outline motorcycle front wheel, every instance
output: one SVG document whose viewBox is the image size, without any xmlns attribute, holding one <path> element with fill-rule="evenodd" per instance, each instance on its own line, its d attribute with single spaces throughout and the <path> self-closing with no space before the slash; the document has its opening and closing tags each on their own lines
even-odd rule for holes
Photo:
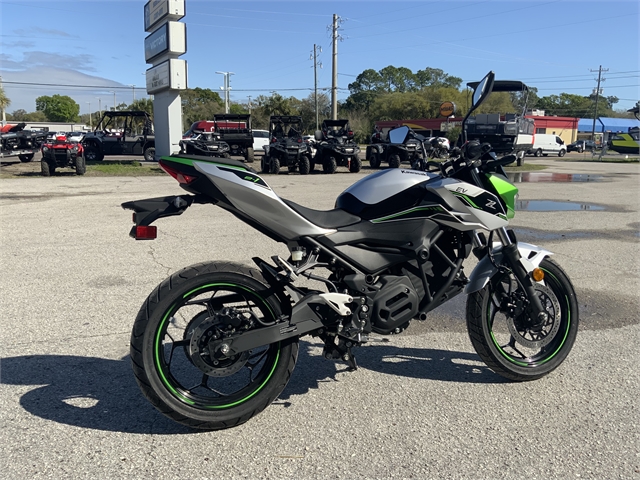
<svg viewBox="0 0 640 480">
<path fill-rule="evenodd" d="M 540 267 L 544 272 L 544 280 L 533 285 L 549 318 L 543 325 L 533 326 L 523 308 L 526 303 L 526 294 L 511 274 L 507 273 L 494 277 L 483 289 L 470 295 L 467 300 L 466 312 L 468 332 L 472 343 L 479 356 L 495 373 L 514 381 L 524 381 L 538 379 L 555 369 L 565 360 L 575 341 L 578 329 L 579 315 L 575 291 L 568 277 L 559 265 L 548 257 L 541 262 Z"/>
<path fill-rule="evenodd" d="M 164 281 L 149 295 L 138 313 L 131 336 L 130 353 L 134 374 L 144 396 L 162 413 L 177 422 L 193 428 L 215 430 L 240 425 L 259 413 L 276 399 L 288 383 L 296 363 L 298 351 L 298 339 L 294 338 L 261 347 L 229 357 L 221 354 L 220 343 L 226 335 L 239 331 L 256 329 L 273 324 L 282 313 L 280 302 L 269 290 L 258 271 L 238 264 L 210 262 L 187 267 Z"/>
</svg>

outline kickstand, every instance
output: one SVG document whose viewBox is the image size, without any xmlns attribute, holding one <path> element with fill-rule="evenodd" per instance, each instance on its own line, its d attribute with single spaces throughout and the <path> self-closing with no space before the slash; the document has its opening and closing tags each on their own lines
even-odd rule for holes
<svg viewBox="0 0 640 480">
<path fill-rule="evenodd" d="M 358 369 L 357 363 L 355 358 L 353 354 L 351 352 L 351 348 L 348 348 L 348 352 L 343 355 L 343 360 L 347 362 L 348 366 L 348 371 L 354 371 Z"/>
</svg>

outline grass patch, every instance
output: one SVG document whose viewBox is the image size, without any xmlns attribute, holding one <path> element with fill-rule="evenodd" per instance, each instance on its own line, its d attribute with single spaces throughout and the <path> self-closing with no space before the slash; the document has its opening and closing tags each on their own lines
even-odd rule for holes
<svg viewBox="0 0 640 480">
<path fill-rule="evenodd" d="M 536 171 L 543 170 L 549 167 L 545 165 L 528 163 L 525 162 L 522 166 L 516 166 L 515 164 L 504 167 L 506 172 L 521 172 Z"/>
<path fill-rule="evenodd" d="M 87 167 L 86 176 L 102 177 L 103 176 L 148 176 L 165 175 L 165 172 L 155 164 L 149 165 L 144 165 L 137 161 L 110 161 L 108 162 L 87 162 Z"/>
</svg>

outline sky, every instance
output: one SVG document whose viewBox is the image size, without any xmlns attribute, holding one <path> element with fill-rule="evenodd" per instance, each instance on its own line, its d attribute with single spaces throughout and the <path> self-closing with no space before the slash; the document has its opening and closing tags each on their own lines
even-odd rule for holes
<svg viewBox="0 0 640 480">
<path fill-rule="evenodd" d="M 244 103 L 275 91 L 284 96 L 307 97 L 315 88 L 312 55 L 314 43 L 323 49 L 318 58 L 318 88 L 330 88 L 332 75 L 332 47 L 330 29 L 333 13 L 340 17 L 340 39 L 337 43 L 339 100 L 349 96 L 348 85 L 365 69 L 379 70 L 389 65 L 411 69 L 438 68 L 467 82 L 480 80 L 491 69 L 499 80 L 519 80 L 537 88 L 540 97 L 564 92 L 588 96 L 595 88 L 600 65 L 603 69 L 602 94 L 620 98 L 617 109 L 629 109 L 640 99 L 639 4 L 637 0 L 610 1 L 582 0 L 376 1 L 296 1 L 186 0 L 187 53 L 181 57 L 187 61 L 189 87 L 209 88 L 222 94 L 223 76 L 214 72 L 230 72 L 231 100 Z M 35 111 L 35 99 L 40 95 L 67 94 L 79 104 L 81 114 L 107 108 L 120 103 L 147 96 L 146 92 L 144 48 L 143 0 L 84 0 L 64 1 L 0 0 L 0 73 L 5 91 L 11 102 L 8 113 L 20 109 Z"/>
</svg>

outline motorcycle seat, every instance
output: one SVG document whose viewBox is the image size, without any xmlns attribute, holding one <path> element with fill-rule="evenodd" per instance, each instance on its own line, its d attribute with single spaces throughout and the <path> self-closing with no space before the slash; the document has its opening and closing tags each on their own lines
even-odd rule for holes
<svg viewBox="0 0 640 480">
<path fill-rule="evenodd" d="M 310 222 L 322 228 L 334 229 L 354 224 L 360 222 L 361 218 L 351 214 L 341 209 L 335 209 L 326 211 L 310 209 L 308 208 L 286 199 L 282 199 L 284 203 Z"/>
<path fill-rule="evenodd" d="M 240 161 L 224 158 L 205 156 L 196 155 L 190 154 L 172 154 L 171 157 L 175 157 L 207 162 L 226 165 L 237 167 L 241 167 L 247 170 L 252 173 L 257 173 L 256 170 Z"/>
</svg>

